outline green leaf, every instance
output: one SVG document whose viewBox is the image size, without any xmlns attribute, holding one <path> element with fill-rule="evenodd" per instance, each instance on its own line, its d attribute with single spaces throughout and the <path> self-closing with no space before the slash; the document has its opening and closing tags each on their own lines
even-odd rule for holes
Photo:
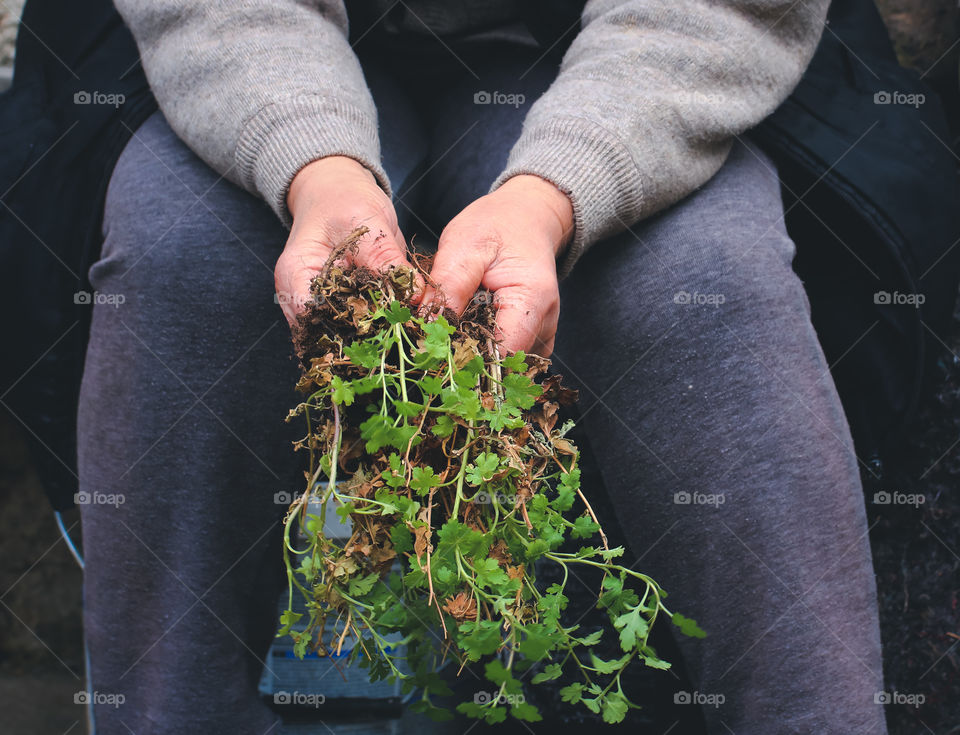
<svg viewBox="0 0 960 735">
<path fill-rule="evenodd" d="M 393 301 L 389 306 L 384 309 L 379 310 L 375 316 L 381 315 L 385 317 L 389 323 L 393 325 L 405 323 L 410 320 L 412 314 L 409 308 L 403 306 L 397 301 Z"/>
<path fill-rule="evenodd" d="M 354 401 L 354 391 L 352 387 L 349 383 L 345 383 L 339 376 L 333 376 L 331 383 L 332 393 L 332 398 L 335 403 L 342 405 L 351 405 Z"/>
<path fill-rule="evenodd" d="M 603 629 L 597 630 L 584 637 L 578 639 L 580 645 L 587 646 L 593 646 L 601 641 L 603 633 Z"/>
<path fill-rule="evenodd" d="M 564 687 L 559 690 L 562 701 L 567 703 L 576 704 L 582 700 L 583 691 L 584 689 L 583 684 L 579 683 L 575 683 Z"/>
<path fill-rule="evenodd" d="M 537 605 L 538 609 L 543 613 L 544 619 L 556 623 L 559 619 L 562 612 L 566 607 L 569 599 L 559 591 L 558 592 L 545 594 L 538 600 Z"/>
<path fill-rule="evenodd" d="M 630 612 L 620 615 L 613 620 L 614 627 L 619 630 L 619 634 L 621 649 L 626 652 L 632 651 L 638 646 L 644 645 L 649 628 L 647 620 L 641 616 L 639 608 L 633 608 Z"/>
<path fill-rule="evenodd" d="M 280 637 L 287 635 L 291 630 L 293 625 L 303 617 L 303 614 L 287 609 L 281 615 L 280 620 L 281 628 L 275 636 Z"/>
<path fill-rule="evenodd" d="M 543 719 L 538 709 L 533 705 L 524 701 L 518 701 L 510 707 L 510 714 L 517 719 L 529 722 L 538 722 Z"/>
<path fill-rule="evenodd" d="M 544 554 L 550 551 L 550 545 L 542 539 L 535 539 L 526 547 L 525 558 L 528 563 L 532 563 L 538 559 Z"/>
<path fill-rule="evenodd" d="M 343 348 L 344 355 L 355 364 L 370 369 L 376 367 L 380 364 L 380 350 L 377 341 L 373 340 L 364 340 L 362 341 L 357 341 Z"/>
<path fill-rule="evenodd" d="M 495 684 L 503 687 L 506 694 L 520 694 L 522 691 L 522 686 L 520 682 L 514 678 L 510 670 L 507 669 L 499 659 L 495 659 L 488 662 L 485 666 L 485 674 L 488 679 Z"/>
<path fill-rule="evenodd" d="M 506 357 L 501 360 L 501 364 L 505 367 L 515 372 L 525 372 L 528 370 L 528 366 L 526 362 L 524 362 L 526 355 L 522 350 L 516 352 L 512 355 Z"/>
<path fill-rule="evenodd" d="M 482 414 L 482 409 L 479 397 L 474 389 L 459 387 L 455 389 L 445 388 L 441 394 L 443 407 L 455 414 L 467 420 L 477 420 Z"/>
<path fill-rule="evenodd" d="M 372 573 L 363 577 L 356 577 L 351 579 L 348 585 L 348 594 L 354 597 L 360 597 L 368 594 L 379 579 L 379 574 Z"/>
<path fill-rule="evenodd" d="M 454 328 L 450 326 L 446 319 L 441 316 L 434 321 L 423 325 L 424 336 L 423 345 L 424 354 L 438 360 L 442 360 L 448 357 L 450 349 L 449 335 L 453 333 Z"/>
<path fill-rule="evenodd" d="M 506 572 L 501 568 L 497 560 L 492 558 L 486 558 L 479 561 L 475 567 L 476 577 L 476 581 L 478 585 L 487 587 L 488 589 L 495 590 L 508 583 L 510 579 Z"/>
<path fill-rule="evenodd" d="M 562 673 L 562 668 L 560 664 L 552 663 L 546 666 L 543 672 L 536 674 L 531 680 L 532 684 L 537 684 L 557 679 Z"/>
<path fill-rule="evenodd" d="M 469 483 L 475 486 L 479 486 L 482 482 L 487 481 L 496 473 L 500 466 L 500 459 L 498 455 L 490 452 L 483 452 L 474 458 L 473 464 L 468 465 L 466 476 Z"/>
<path fill-rule="evenodd" d="M 471 389 L 475 387 L 477 380 L 477 376 L 473 373 L 465 369 L 462 369 L 455 372 L 453 376 L 453 380 L 456 385 L 462 388 Z"/>
<path fill-rule="evenodd" d="M 671 665 L 670 663 L 653 656 L 642 656 L 644 663 L 649 667 L 657 669 L 666 670 L 670 669 Z"/>
<path fill-rule="evenodd" d="M 563 487 L 574 491 L 580 487 L 581 472 L 580 468 L 575 468 L 560 475 L 560 485 Z"/>
<path fill-rule="evenodd" d="M 601 557 L 606 561 L 623 556 L 626 549 L 622 546 L 599 550 Z"/>
<path fill-rule="evenodd" d="M 484 360 L 479 354 L 476 354 L 460 369 L 474 376 L 478 376 L 484 371 Z"/>
<path fill-rule="evenodd" d="M 459 630 L 466 635 L 459 642 L 470 661 L 479 661 L 483 656 L 495 653 L 503 643 L 499 622 L 487 620 L 461 622 Z"/>
<path fill-rule="evenodd" d="M 699 627 L 695 620 L 686 617 L 679 613 L 673 613 L 671 621 L 680 628 L 681 633 L 689 637 L 702 638 L 706 637 L 706 632 Z"/>
<path fill-rule="evenodd" d="M 394 550 L 398 553 L 408 553 L 413 551 L 413 536 L 409 529 L 403 524 L 397 524 L 392 527 L 390 531 L 390 535 Z"/>
<path fill-rule="evenodd" d="M 393 428 L 392 423 L 387 417 L 380 414 L 374 414 L 360 424 L 361 438 L 366 440 L 365 450 L 369 453 L 374 453 L 378 451 L 382 448 L 391 444 Z"/>
<path fill-rule="evenodd" d="M 624 589 L 623 572 L 620 577 L 616 577 L 609 574 L 603 578 L 601 585 L 602 592 L 598 600 L 598 607 L 605 608 L 615 609 L 623 594 Z"/>
<path fill-rule="evenodd" d="M 307 581 L 311 581 L 317 576 L 317 571 L 314 565 L 312 556 L 305 556 L 297 568 L 297 572 L 301 574 Z"/>
<path fill-rule="evenodd" d="M 518 646 L 518 650 L 526 658 L 534 662 L 542 660 L 555 648 L 563 635 L 554 626 L 552 631 L 542 623 L 529 623 L 523 627 L 524 634 Z"/>
<path fill-rule="evenodd" d="M 436 722 L 448 721 L 454 718 L 453 714 L 449 710 L 435 706 L 428 700 L 422 699 L 410 705 L 409 709 L 414 712 L 424 715 Z"/>
<path fill-rule="evenodd" d="M 490 540 L 481 533 L 452 518 L 444 523 L 437 533 L 438 539 L 438 549 L 442 546 L 452 549 L 457 548 L 463 557 L 470 557 L 486 553 Z M 492 561 L 496 566 L 496 560 L 488 559 Z"/>
<path fill-rule="evenodd" d="M 431 489 L 440 485 L 440 479 L 435 473 L 432 467 L 425 467 L 417 466 L 412 469 L 410 487 L 415 490 L 421 495 L 427 495 Z"/>
<path fill-rule="evenodd" d="M 504 403 L 502 403 L 493 410 L 487 410 L 484 414 L 484 420 L 488 421 L 491 428 L 495 431 L 500 431 L 506 428 L 511 429 L 523 427 L 524 422 L 520 415 L 520 409 L 514 406 Z"/>
<path fill-rule="evenodd" d="M 469 717 L 476 719 L 483 719 L 489 724 L 493 725 L 502 723 L 506 717 L 506 708 L 501 706 L 481 705 L 475 702 L 463 702 L 457 706 L 456 710 Z"/>
<path fill-rule="evenodd" d="M 445 438 L 449 436 L 453 433 L 456 424 L 447 414 L 441 414 L 438 418 L 435 424 L 431 429 L 433 434 L 441 438 Z"/>
<path fill-rule="evenodd" d="M 438 377 L 430 375 L 420 379 L 418 384 L 425 395 L 425 397 L 439 395 L 443 387 L 443 381 Z"/>
<path fill-rule="evenodd" d="M 630 659 L 630 655 L 628 654 L 618 659 L 610 660 L 605 660 L 598 658 L 595 654 L 591 653 L 590 657 L 592 666 L 597 669 L 598 673 L 607 674 L 611 674 L 621 669 L 624 665 Z"/>
<path fill-rule="evenodd" d="M 305 524 L 307 532 L 311 536 L 315 536 L 323 531 L 323 526 L 320 520 L 320 517 L 314 514 L 308 514 L 306 524 Z"/>
<path fill-rule="evenodd" d="M 408 418 L 418 417 L 423 411 L 425 407 L 424 404 L 410 401 L 406 401 L 395 399 L 393 403 L 398 415 Z"/>
<path fill-rule="evenodd" d="M 511 373 L 503 377 L 504 398 L 506 402 L 524 409 L 528 409 L 532 407 L 537 397 L 542 394 L 542 387 L 534 383 L 530 378 L 518 373 Z"/>
<path fill-rule="evenodd" d="M 368 376 L 355 379 L 351 382 L 351 387 L 356 395 L 366 395 L 381 386 L 381 379 L 379 375 L 374 374 Z"/>
<path fill-rule="evenodd" d="M 418 429 L 416 426 L 403 424 L 395 427 L 389 418 L 378 413 L 374 413 L 359 425 L 361 437 L 366 440 L 366 452 L 373 454 L 388 445 L 404 451 Z M 419 443 L 420 436 L 414 440 L 414 444 Z"/>
<path fill-rule="evenodd" d="M 300 635 L 297 639 L 293 647 L 293 652 L 297 658 L 301 659 L 305 656 L 307 648 L 311 640 L 310 635 Z"/>
<path fill-rule="evenodd" d="M 601 528 L 588 516 L 584 515 L 575 519 L 571 533 L 574 538 L 587 538 L 595 534 Z"/>
<path fill-rule="evenodd" d="M 551 500 L 550 504 L 553 509 L 559 512 L 565 512 L 571 509 L 575 501 L 575 491 L 567 486 L 561 484 L 557 490 L 557 496 Z"/>
<path fill-rule="evenodd" d="M 604 697 L 602 703 L 602 714 L 604 722 L 611 724 L 619 723 L 624 719 L 628 709 L 628 702 L 624 696 L 618 691 L 610 691 Z"/>
</svg>

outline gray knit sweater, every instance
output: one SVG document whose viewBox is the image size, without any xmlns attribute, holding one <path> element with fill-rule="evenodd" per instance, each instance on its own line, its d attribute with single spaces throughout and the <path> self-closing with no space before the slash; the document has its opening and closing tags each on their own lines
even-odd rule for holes
<svg viewBox="0 0 960 735">
<path fill-rule="evenodd" d="M 580 30 L 566 54 L 555 82 L 532 106 L 495 188 L 512 176 L 529 172 L 555 183 L 573 202 L 576 231 L 559 271 L 565 276 L 586 248 L 681 199 L 710 178 L 724 162 L 733 137 L 758 123 L 791 92 L 809 61 L 822 31 L 829 0 L 588 0 Z M 333 154 L 351 156 L 371 170 L 388 193 L 391 187 L 380 161 L 376 111 L 359 64 L 347 40 L 347 15 L 343 0 L 115 0 L 137 41 L 147 76 L 160 107 L 175 132 L 217 172 L 266 200 L 285 224 L 291 223 L 285 197 L 294 175 L 310 161 Z M 417 0 L 418 11 L 441 31 L 462 26 L 463 4 L 445 0 Z"/>
</svg>

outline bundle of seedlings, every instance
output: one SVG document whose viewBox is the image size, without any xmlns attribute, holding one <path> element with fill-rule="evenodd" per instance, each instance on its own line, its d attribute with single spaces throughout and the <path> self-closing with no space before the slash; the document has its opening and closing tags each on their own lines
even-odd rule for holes
<svg viewBox="0 0 960 735">
<path fill-rule="evenodd" d="M 404 691 L 420 690 L 414 710 L 439 719 L 453 716 L 436 701 L 451 692 L 438 670 L 447 663 L 453 671 L 481 660 L 495 695 L 458 704 L 457 711 L 490 723 L 502 722 L 508 713 L 527 722 L 540 720 L 540 713 L 521 696 L 523 678 L 536 685 L 575 670 L 577 680 L 561 690 L 563 701 L 581 704 L 614 724 L 634 705 L 623 691 L 620 674 L 633 663 L 668 669 L 647 641 L 657 616 L 667 616 L 685 635 L 704 636 L 695 622 L 664 607 L 665 591 L 650 577 L 618 562 L 624 547 L 611 548 L 579 483 L 578 450 L 566 436 L 573 424 L 558 425 L 558 408 L 576 400 L 576 394 L 547 372 L 550 361 L 530 354 L 501 355 L 494 334 L 495 309 L 489 295 L 481 293 L 460 317 L 440 307 L 420 314 L 415 306 L 416 272 L 402 267 L 379 273 L 347 264 L 366 228 L 359 228 L 332 255 L 312 284 L 312 296 L 295 329 L 295 344 L 304 369 L 298 387 L 306 397 L 288 416 L 306 422 L 307 435 L 295 445 L 309 453 L 306 490 L 291 505 L 285 520 L 284 553 L 289 581 L 289 603 L 278 636 L 292 635 L 296 654 L 343 655 L 346 646 L 374 680 L 403 679 Z M 592 567 L 603 573 L 595 604 L 609 616 L 609 634 L 618 636 L 622 656 L 604 661 L 593 652 L 605 631 L 583 632 L 563 621 L 567 583 L 579 567 Z M 350 525 L 348 540 L 325 532 L 332 512 Z M 561 582 L 538 586 L 537 569 L 556 564 Z M 303 596 L 306 613 L 295 612 L 294 590 Z M 297 524 L 306 541 L 293 542 Z"/>
</svg>

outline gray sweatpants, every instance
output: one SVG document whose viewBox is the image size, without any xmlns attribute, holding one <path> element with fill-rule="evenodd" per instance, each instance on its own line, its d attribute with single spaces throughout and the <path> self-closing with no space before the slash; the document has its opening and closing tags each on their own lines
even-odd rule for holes
<svg viewBox="0 0 960 735">
<path fill-rule="evenodd" d="M 685 201 L 589 251 L 562 288 L 562 312 L 554 365 L 581 389 L 582 421 L 630 545 L 626 559 L 657 578 L 670 593 L 669 605 L 697 619 L 710 637 L 680 642 L 695 685 L 690 707 L 704 702 L 710 732 L 753 735 L 887 732 L 875 694 L 882 690 L 880 640 L 864 503 L 848 426 L 813 328 L 803 287 L 791 268 L 795 247 L 785 232 L 778 180 L 770 160 L 741 140 L 718 175 Z M 219 177 L 186 148 L 157 113 L 138 130 L 115 167 L 106 203 L 104 252 L 89 274 L 99 293 L 125 295 L 124 304 L 96 304 L 79 409 L 80 490 L 123 498 L 123 503 L 83 505 L 85 627 L 91 658 L 91 688 L 99 694 L 123 693 L 123 706 L 96 705 L 97 735 L 277 732 L 275 715 L 255 696 L 256 681 L 275 628 L 275 600 L 284 584 L 276 492 L 300 490 L 303 478 L 283 418 L 296 399 L 288 329 L 273 298 L 272 270 L 286 235 L 267 206 Z M 496 62 L 472 65 L 481 75 L 452 81 L 429 99 L 429 120 L 421 120 L 402 88 L 370 64 L 366 72 L 380 110 L 385 165 L 395 185 L 404 233 L 434 232 L 491 184 L 519 130 L 526 106 L 548 85 L 553 71 L 543 63 L 519 77 L 530 64 L 493 53 Z M 482 88 L 526 94 L 526 105 L 474 105 L 473 94 Z"/>
</svg>

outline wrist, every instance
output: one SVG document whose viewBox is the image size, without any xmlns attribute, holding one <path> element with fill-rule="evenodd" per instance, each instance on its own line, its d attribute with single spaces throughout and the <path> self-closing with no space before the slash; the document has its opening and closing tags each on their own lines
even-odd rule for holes
<svg viewBox="0 0 960 735">
<path fill-rule="evenodd" d="M 332 185 L 339 190 L 353 182 L 361 186 L 378 185 L 373 173 L 356 160 L 346 156 L 333 155 L 318 159 L 304 166 L 294 177 L 288 190 L 286 201 L 291 215 L 295 218 L 298 210 L 303 210 L 310 207 L 317 193 Z"/>
<path fill-rule="evenodd" d="M 529 174 L 520 174 L 507 179 L 496 191 L 520 200 L 527 211 L 538 213 L 549 233 L 550 239 L 553 244 L 555 256 L 559 257 L 572 240 L 575 227 L 573 207 L 570 198 L 551 182 L 538 176 Z"/>
</svg>

